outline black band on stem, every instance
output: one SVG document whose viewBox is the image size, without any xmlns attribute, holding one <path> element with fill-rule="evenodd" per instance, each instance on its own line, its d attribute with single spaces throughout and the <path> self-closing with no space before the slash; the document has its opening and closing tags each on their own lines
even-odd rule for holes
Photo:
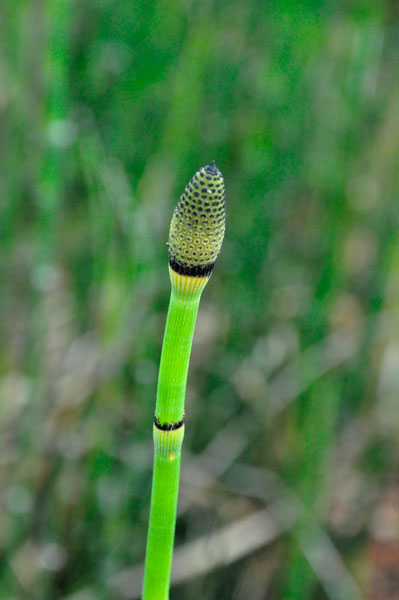
<svg viewBox="0 0 399 600">
<path fill-rule="evenodd" d="M 198 265 L 190 266 L 179 263 L 170 256 L 169 257 L 169 264 L 172 269 L 177 273 L 184 276 L 199 277 L 209 277 L 212 272 L 215 263 L 211 263 L 204 265 Z"/>
<path fill-rule="evenodd" d="M 180 421 L 176 423 L 171 422 L 163 423 L 161 424 L 159 420 L 158 420 L 156 416 L 154 416 L 154 423 L 157 429 L 158 429 L 162 431 L 174 431 L 178 429 L 184 425 L 184 418 Z"/>
</svg>

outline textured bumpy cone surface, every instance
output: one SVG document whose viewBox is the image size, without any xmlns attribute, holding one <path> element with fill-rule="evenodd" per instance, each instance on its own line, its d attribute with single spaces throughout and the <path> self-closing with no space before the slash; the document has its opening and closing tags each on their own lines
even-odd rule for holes
<svg viewBox="0 0 399 600">
<path fill-rule="evenodd" d="M 220 251 L 225 231 L 225 191 L 223 177 L 213 161 L 211 164 L 200 169 L 187 184 L 175 210 L 171 222 L 168 247 L 169 251 L 169 261 L 172 268 L 183 275 L 205 275 L 210 273 Z"/>
</svg>

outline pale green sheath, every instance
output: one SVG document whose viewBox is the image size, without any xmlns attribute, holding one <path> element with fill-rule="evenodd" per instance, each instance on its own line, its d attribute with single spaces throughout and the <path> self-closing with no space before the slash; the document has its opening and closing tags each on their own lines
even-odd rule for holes
<svg viewBox="0 0 399 600">
<path fill-rule="evenodd" d="M 167 600 L 169 596 L 169 587 L 173 550 L 179 480 L 181 450 L 184 434 L 184 403 L 188 368 L 195 325 L 201 294 L 208 281 L 222 244 L 225 228 L 225 194 L 223 177 L 214 162 L 198 171 L 186 186 L 172 217 L 168 246 L 171 295 L 162 349 L 153 431 L 154 445 L 154 464 L 150 516 L 148 534 L 142 600 Z"/>
</svg>

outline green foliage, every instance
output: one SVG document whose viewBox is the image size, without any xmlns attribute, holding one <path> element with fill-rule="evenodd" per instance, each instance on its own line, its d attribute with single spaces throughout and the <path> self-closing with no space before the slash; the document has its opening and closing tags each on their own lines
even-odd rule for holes
<svg viewBox="0 0 399 600">
<path fill-rule="evenodd" d="M 2 516 L 0 597 L 6 599 L 120 600 L 134 596 L 142 581 L 138 570 L 126 589 L 123 570 L 144 560 L 152 462 L 151 427 L 161 344 L 169 294 L 166 240 L 172 211 L 189 176 L 214 158 L 226 181 L 227 232 L 223 250 L 202 300 L 189 377 L 177 547 L 219 531 L 288 494 L 303 508 L 292 528 L 281 518 L 276 538 L 238 556 L 235 562 L 202 574 L 194 570 L 200 562 L 184 564 L 188 579 L 171 589 L 173 599 L 278 598 L 304 581 L 302 599 L 365 597 L 379 567 L 367 551 L 374 539 L 380 540 L 374 513 L 398 468 L 398 213 L 397 142 L 399 135 L 397 68 L 397 10 L 392 2 L 360 0 L 349 2 L 202 2 L 105 0 L 34 2 L 3 0 L 0 10 L 0 285 L 0 447 Z M 327 538 L 346 576 L 341 587 L 332 585 L 322 559 Z M 246 537 L 242 534 L 234 548 L 241 548 Z"/>
</svg>

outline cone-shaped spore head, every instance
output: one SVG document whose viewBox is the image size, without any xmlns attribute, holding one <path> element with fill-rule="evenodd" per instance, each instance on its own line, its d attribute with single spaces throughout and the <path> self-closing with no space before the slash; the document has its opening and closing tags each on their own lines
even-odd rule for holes
<svg viewBox="0 0 399 600">
<path fill-rule="evenodd" d="M 222 245 L 225 229 L 225 190 L 223 177 L 213 160 L 209 165 L 202 168 L 195 174 L 186 186 L 173 213 L 170 229 L 168 249 L 170 266 L 173 270 L 182 275 L 203 277 L 208 276 L 211 272 Z"/>
</svg>

